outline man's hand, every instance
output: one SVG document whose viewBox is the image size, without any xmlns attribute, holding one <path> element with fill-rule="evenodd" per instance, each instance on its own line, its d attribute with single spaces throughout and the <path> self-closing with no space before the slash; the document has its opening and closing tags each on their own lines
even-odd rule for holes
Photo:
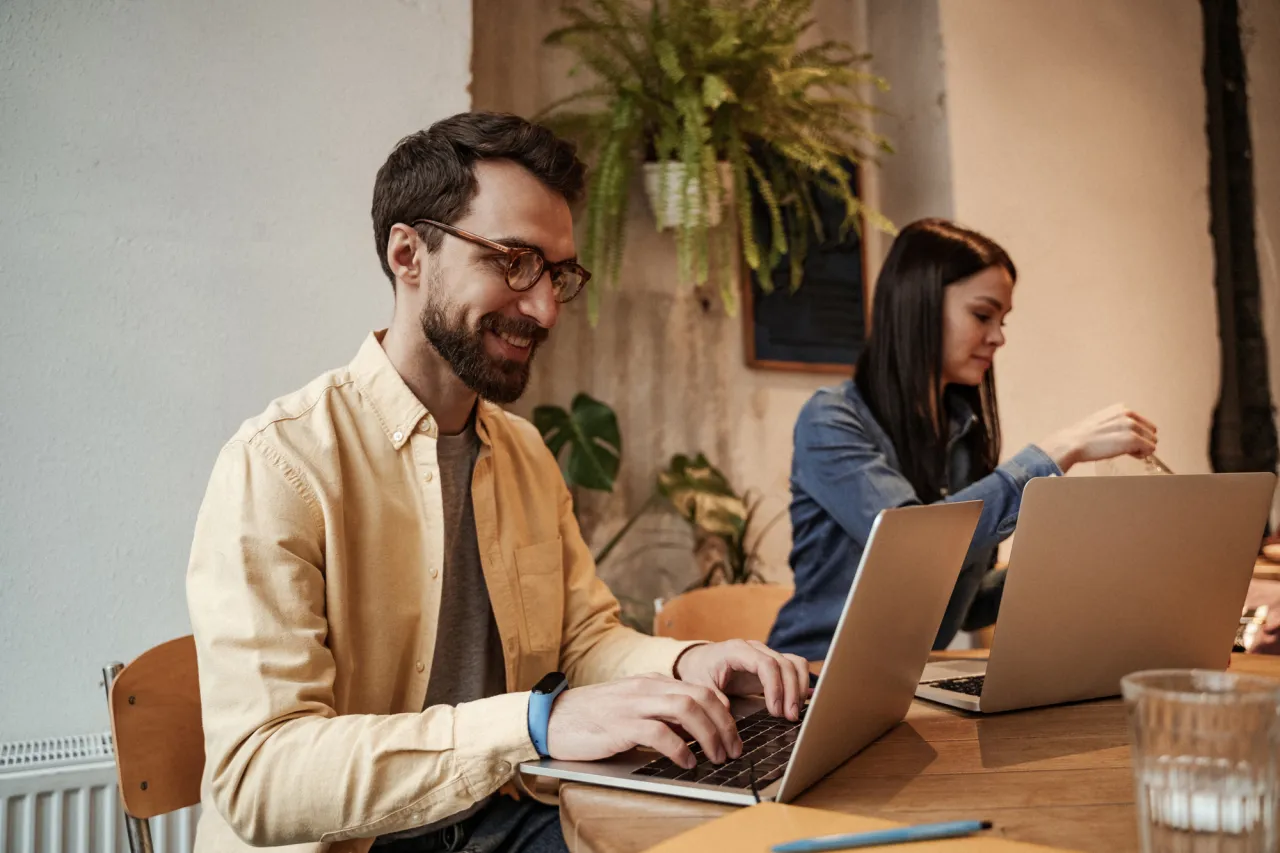
<svg viewBox="0 0 1280 853">
<path fill-rule="evenodd" d="M 727 695 L 743 696 L 764 694 L 768 711 L 774 716 L 798 721 L 800 708 L 810 695 L 808 662 L 799 656 L 777 653 L 758 641 L 733 640 L 724 642 L 691 647 L 677 660 L 676 675 L 681 681 L 705 686 Z"/>
<path fill-rule="evenodd" d="M 598 685 L 566 690 L 557 698 L 548 722 L 547 748 L 551 758 L 563 760 L 595 760 L 609 757 L 640 745 L 655 749 L 688 770 L 697 762 L 685 741 L 696 738 L 706 756 L 716 764 L 740 757 L 742 745 L 724 693 L 711 687 L 654 674 L 638 676 Z"/>
</svg>

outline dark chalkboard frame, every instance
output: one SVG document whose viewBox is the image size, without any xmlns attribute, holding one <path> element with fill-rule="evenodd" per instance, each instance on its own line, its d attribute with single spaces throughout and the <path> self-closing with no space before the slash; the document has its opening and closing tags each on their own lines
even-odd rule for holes
<svg viewBox="0 0 1280 853">
<path fill-rule="evenodd" d="M 740 265 L 742 272 L 742 308 L 745 360 L 747 365 L 754 369 L 823 374 L 851 375 L 853 362 L 834 362 L 820 358 L 806 359 L 803 352 L 793 354 L 793 358 L 781 359 L 757 352 L 757 325 L 755 315 L 755 301 L 765 294 L 758 282 L 757 275 L 742 258 Z M 839 244 L 846 248 L 856 242 L 859 254 L 864 330 L 870 328 L 871 310 L 870 286 L 865 239 L 867 226 L 865 218 L 860 219 L 860 233 L 854 230 Z M 848 160 L 847 165 L 851 172 L 856 193 L 861 183 L 857 165 Z M 786 298 L 805 299 L 805 285 L 803 281 L 798 290 Z M 832 249 L 814 245 L 810 249 L 810 254 L 831 253 Z M 784 255 L 777 269 L 787 270 L 788 261 Z"/>
</svg>

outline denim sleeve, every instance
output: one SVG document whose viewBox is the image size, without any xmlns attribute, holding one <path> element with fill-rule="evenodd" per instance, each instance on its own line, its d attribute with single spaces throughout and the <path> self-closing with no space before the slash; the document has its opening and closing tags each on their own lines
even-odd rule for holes
<svg viewBox="0 0 1280 853">
<path fill-rule="evenodd" d="M 880 510 L 922 503 L 906 478 L 892 466 L 868 433 L 856 411 L 847 402 L 828 399 L 813 401 L 802 413 L 796 427 L 794 475 L 800 487 L 827 512 L 860 547 L 865 547 L 872 523 Z M 983 500 L 983 507 L 971 550 L 990 547 L 1011 534 L 1016 523 L 1023 487 L 1034 477 L 1062 474 L 1055 462 L 1039 448 L 1030 444 L 987 476 L 943 499 L 949 501 Z"/>
</svg>

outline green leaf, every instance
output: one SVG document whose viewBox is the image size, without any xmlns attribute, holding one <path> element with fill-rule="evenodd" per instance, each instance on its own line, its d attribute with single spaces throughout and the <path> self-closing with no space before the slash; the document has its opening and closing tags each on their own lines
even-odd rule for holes
<svg viewBox="0 0 1280 853">
<path fill-rule="evenodd" d="M 708 74 L 703 78 L 702 95 L 703 104 L 709 109 L 713 111 L 724 103 L 735 101 L 736 97 L 732 89 L 724 79 L 714 74 Z"/>
<path fill-rule="evenodd" d="M 704 454 L 700 453 L 693 458 L 680 454 L 673 456 L 667 468 L 657 476 L 657 486 L 658 492 L 668 499 L 677 510 L 689 520 L 693 520 L 694 502 L 699 494 L 737 498 L 736 494 L 723 474 L 708 461 Z"/>
<path fill-rule="evenodd" d="M 742 45 L 742 41 L 735 32 L 729 31 L 721 35 L 712 46 L 708 49 L 708 56 L 715 58 L 731 58 L 734 54 Z"/>
<path fill-rule="evenodd" d="M 749 512 L 745 502 L 733 489 L 725 476 L 700 453 L 694 459 L 679 453 L 673 457 L 667 469 L 659 474 L 657 480 L 657 492 L 668 500 L 678 513 L 701 534 L 715 536 L 724 540 L 731 564 L 735 569 L 742 562 L 745 538 L 749 521 Z"/>
<path fill-rule="evenodd" d="M 669 41 L 659 41 L 654 46 L 654 52 L 659 65 L 672 82 L 679 82 L 684 78 L 685 73 L 681 66 L 675 47 Z"/>
<path fill-rule="evenodd" d="M 694 496 L 694 522 L 698 528 L 708 533 L 719 536 L 731 542 L 740 539 L 746 525 L 746 511 L 741 498 L 703 493 Z"/>
<path fill-rule="evenodd" d="M 551 453 L 559 459 L 562 450 L 568 445 L 569 450 L 565 478 L 567 484 L 599 491 L 612 492 L 619 468 L 622 444 L 616 414 L 609 406 L 581 392 L 573 399 L 570 412 L 558 406 L 546 405 L 536 407 L 533 413 L 533 422 Z"/>
<path fill-rule="evenodd" d="M 593 326 L 598 316 L 600 295 L 617 283 L 623 259 L 632 171 L 642 155 L 682 163 L 685 180 L 671 187 L 682 214 L 674 235 L 679 279 L 698 285 L 716 279 L 726 308 L 732 312 L 738 289 L 733 276 L 736 254 L 766 282 L 785 255 L 792 286 L 799 285 L 808 248 L 823 241 L 813 193 L 827 192 L 841 209 L 841 230 L 857 229 L 861 222 L 889 231 L 893 226 L 882 215 L 865 207 L 842 172 L 845 162 L 870 163 L 893 148 L 871 127 L 876 108 L 866 96 L 889 85 L 868 67 L 868 56 L 844 42 L 814 38 L 813 0 L 654 0 L 645 5 L 629 0 L 560 0 L 561 27 L 546 42 L 574 54 L 582 89 L 548 110 L 548 122 L 576 140 L 589 164 L 587 200 L 579 225 L 582 257 L 597 274 L 586 301 Z M 723 229 L 709 228 L 706 201 L 717 202 L 714 160 L 729 161 L 738 198 Z M 764 203 L 753 206 L 749 187 Z"/>
</svg>

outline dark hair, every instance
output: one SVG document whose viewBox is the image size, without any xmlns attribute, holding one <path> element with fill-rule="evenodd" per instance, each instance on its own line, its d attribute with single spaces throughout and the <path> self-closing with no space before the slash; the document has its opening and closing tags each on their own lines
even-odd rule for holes
<svg viewBox="0 0 1280 853">
<path fill-rule="evenodd" d="M 479 160 L 505 159 L 517 162 L 572 204 L 583 194 L 586 167 L 576 156 L 576 147 L 542 126 L 510 113 L 469 112 L 453 115 L 399 141 L 377 174 L 373 193 L 372 214 L 376 245 L 382 268 L 394 286 L 394 278 L 385 256 L 392 226 L 426 218 L 449 224 L 465 216 L 478 190 L 473 168 Z M 427 229 L 423 236 L 429 251 L 438 251 L 444 236 L 438 229 Z"/>
<path fill-rule="evenodd" d="M 1016 270 L 1007 253 L 991 239 L 942 219 L 924 219 L 907 225 L 895 239 L 876 282 L 870 337 L 856 365 L 855 378 L 859 391 L 895 447 L 905 475 L 923 503 L 938 501 L 946 484 L 947 439 L 945 402 L 939 389 L 942 370 L 943 288 L 994 266 L 1003 267 L 1016 282 Z M 977 479 L 992 472 L 1000 457 L 1001 436 L 995 391 L 994 368 L 988 368 L 981 386 L 953 386 L 946 391 L 966 401 L 978 419 L 965 440 L 971 452 L 973 478 Z"/>
</svg>

